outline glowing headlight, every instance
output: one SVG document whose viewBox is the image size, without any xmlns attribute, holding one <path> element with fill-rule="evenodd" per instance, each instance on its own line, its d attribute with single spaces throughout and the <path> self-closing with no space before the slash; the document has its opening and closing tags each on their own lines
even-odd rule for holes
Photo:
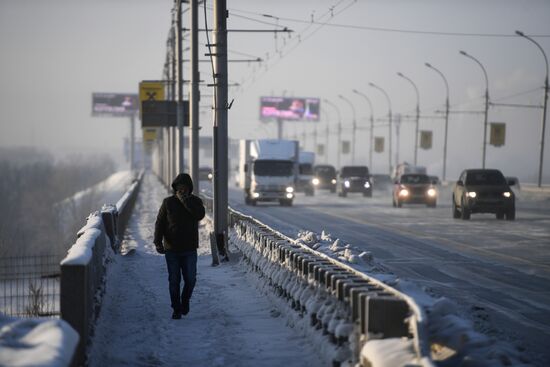
<svg viewBox="0 0 550 367">
<path fill-rule="evenodd" d="M 211 180 L 212 180 L 213 176 L 212 173 L 208 173 L 208 179 Z"/>
<path fill-rule="evenodd" d="M 405 197 L 409 195 L 409 191 L 406 189 L 401 189 L 399 192 L 399 196 L 401 196 Z"/>
<path fill-rule="evenodd" d="M 351 187 L 350 186 L 350 181 L 347 180 L 344 182 L 344 186 L 347 188 Z"/>
<path fill-rule="evenodd" d="M 294 192 L 294 188 L 289 186 L 289 187 L 286 188 L 286 192 L 288 193 L 292 193 Z"/>
<path fill-rule="evenodd" d="M 511 193 L 509 192 L 505 192 L 504 191 L 503 196 L 507 198 L 511 197 Z"/>
<path fill-rule="evenodd" d="M 257 198 L 261 195 L 260 194 L 255 192 L 255 193 L 252 194 L 253 198 Z"/>
<path fill-rule="evenodd" d="M 293 198 L 293 194 L 291 193 L 287 193 L 286 196 L 288 199 L 292 199 Z"/>
<path fill-rule="evenodd" d="M 313 185 L 318 185 L 320 182 L 318 178 L 313 178 L 312 181 Z"/>
<path fill-rule="evenodd" d="M 367 180 L 367 182 L 365 182 L 364 187 L 366 188 L 370 188 L 370 184 Z"/>
<path fill-rule="evenodd" d="M 466 195 L 471 198 L 475 198 L 477 196 L 476 192 L 467 192 Z"/>
<path fill-rule="evenodd" d="M 332 179 L 331 182 L 332 184 L 336 184 L 337 180 L 336 182 L 336 179 Z"/>
<path fill-rule="evenodd" d="M 428 196 L 432 197 L 436 196 L 436 190 L 432 188 L 429 188 L 427 192 Z"/>
</svg>

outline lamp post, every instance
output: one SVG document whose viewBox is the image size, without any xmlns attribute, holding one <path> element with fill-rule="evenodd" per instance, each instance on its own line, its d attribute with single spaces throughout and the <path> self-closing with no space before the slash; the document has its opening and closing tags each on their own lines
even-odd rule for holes
<svg viewBox="0 0 550 367">
<path fill-rule="evenodd" d="M 355 151 L 356 131 L 356 112 L 355 108 L 349 99 L 345 97 L 342 95 L 338 95 L 338 97 L 346 102 L 351 107 L 353 115 L 352 130 L 352 147 L 351 149 L 352 157 L 351 161 L 353 166 L 355 163 Z"/>
<path fill-rule="evenodd" d="M 464 56 L 471 59 L 478 64 L 481 68 L 483 72 L 485 79 L 486 84 L 485 97 L 485 103 L 484 126 L 483 147 L 482 162 L 482 168 L 485 168 L 486 156 L 487 132 L 488 117 L 489 99 L 488 84 L 488 80 L 487 73 L 484 67 L 479 60 L 462 50 L 458 52 Z"/>
<path fill-rule="evenodd" d="M 326 116 L 327 123 L 326 127 L 325 146 L 325 152 L 324 150 L 325 158 L 325 163 L 328 164 L 329 141 L 330 134 L 329 130 L 330 126 L 330 117 L 328 111 L 325 109 L 323 109 L 324 113 L 327 117 Z"/>
<path fill-rule="evenodd" d="M 368 85 L 382 92 L 385 96 L 387 100 L 389 109 L 388 111 L 389 123 L 389 171 L 391 175 L 392 169 L 391 159 L 392 153 L 392 114 L 391 101 L 388 94 L 387 94 L 385 90 L 375 84 L 371 82 Z"/>
<path fill-rule="evenodd" d="M 417 100 L 416 107 L 416 117 L 415 138 L 415 143 L 414 160 L 414 164 L 417 165 L 418 142 L 419 130 L 419 119 L 420 115 L 419 100 L 419 93 L 418 89 L 416 85 L 411 79 L 404 75 L 400 72 L 397 72 L 397 75 L 406 80 L 410 82 L 413 87 L 415 91 Z"/>
<path fill-rule="evenodd" d="M 354 89 L 353 88 L 352 92 L 361 96 L 366 100 L 369 105 L 370 111 L 370 139 L 369 160 L 369 167 L 372 171 L 373 166 L 371 165 L 373 164 L 372 160 L 374 141 L 373 130 L 374 126 L 373 109 L 372 104 L 368 96 Z"/>
<path fill-rule="evenodd" d="M 530 41 L 536 45 L 542 53 L 545 60 L 546 68 L 546 72 L 544 88 L 544 102 L 543 106 L 542 127 L 541 138 L 540 151 L 539 170 L 538 183 L 538 187 L 541 187 L 542 181 L 543 162 L 544 152 L 545 134 L 546 118 L 549 84 L 548 80 L 549 76 L 549 71 L 548 60 L 546 55 L 542 47 L 533 39 L 520 31 L 516 30 L 516 34 Z"/>
<path fill-rule="evenodd" d="M 445 181 L 446 179 L 446 173 L 447 151 L 448 131 L 449 109 L 449 88 L 447 80 L 441 71 L 436 68 L 429 63 L 426 62 L 425 65 L 429 68 L 433 70 L 441 76 L 444 82 L 446 90 L 446 100 L 445 107 L 446 105 L 445 114 L 445 118 L 444 141 L 443 164 L 442 180 Z"/>
<path fill-rule="evenodd" d="M 340 160 L 341 140 L 341 131 L 342 133 L 341 116 L 340 111 L 336 104 L 333 103 L 326 99 L 324 99 L 324 102 L 331 106 L 336 110 L 338 117 L 338 135 L 337 142 L 338 140 L 337 153 L 337 169 L 340 169 Z"/>
</svg>

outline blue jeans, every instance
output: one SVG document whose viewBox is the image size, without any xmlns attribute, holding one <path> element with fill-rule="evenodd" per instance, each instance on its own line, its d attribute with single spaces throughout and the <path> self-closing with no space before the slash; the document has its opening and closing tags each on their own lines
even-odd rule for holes
<svg viewBox="0 0 550 367">
<path fill-rule="evenodd" d="M 173 251 L 166 251 L 165 255 L 168 271 L 169 289 L 171 301 L 171 305 L 174 310 L 181 310 L 182 304 L 188 304 L 192 294 L 196 281 L 197 250 L 179 252 Z M 180 296 L 180 282 L 183 275 L 184 286 Z"/>
</svg>

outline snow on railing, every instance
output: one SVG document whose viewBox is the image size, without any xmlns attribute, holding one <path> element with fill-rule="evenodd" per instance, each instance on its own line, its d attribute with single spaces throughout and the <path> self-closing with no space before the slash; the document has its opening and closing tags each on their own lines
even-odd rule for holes
<svg viewBox="0 0 550 367">
<path fill-rule="evenodd" d="M 93 212 L 87 219 L 87 224 L 78 231 L 76 243 L 70 248 L 67 256 L 61 262 L 61 292 L 60 299 L 61 317 L 66 321 L 78 332 L 80 339 L 73 361 L 74 365 L 83 365 L 85 361 L 85 349 L 93 328 L 94 321 L 99 311 L 105 287 L 105 273 L 106 267 L 114 251 L 119 251 L 119 238 L 121 238 L 136 200 L 143 174 L 142 172 L 121 199 L 115 205 L 104 205 L 101 212 Z"/>
<path fill-rule="evenodd" d="M 251 217 L 230 208 L 229 222 L 234 231 L 230 232 L 229 240 L 243 255 L 243 262 L 256 271 L 273 290 L 303 319 L 307 319 L 310 327 L 321 332 L 323 336 L 325 358 L 330 358 L 334 365 L 354 365 L 371 366 L 374 360 L 380 360 L 380 347 L 399 350 L 393 357 L 407 365 L 433 366 L 430 356 L 426 317 L 422 308 L 410 297 L 388 285 L 300 242 L 287 236 Z M 212 199 L 202 196 L 207 207 Z"/>
</svg>

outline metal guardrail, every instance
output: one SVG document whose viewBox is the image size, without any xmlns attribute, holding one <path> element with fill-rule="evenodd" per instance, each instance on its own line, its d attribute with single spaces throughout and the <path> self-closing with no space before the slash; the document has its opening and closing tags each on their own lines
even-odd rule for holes
<svg viewBox="0 0 550 367">
<path fill-rule="evenodd" d="M 101 212 L 92 213 L 88 218 L 86 224 L 77 234 L 78 240 L 71 248 L 66 258 L 61 261 L 61 282 L 60 303 L 61 317 L 71 325 L 79 334 L 79 343 L 72 361 L 72 366 L 80 366 L 85 364 L 85 349 L 92 331 L 95 318 L 98 314 L 104 289 L 107 251 L 109 243 L 113 251 L 118 252 L 120 242 L 117 238 L 121 238 L 135 203 L 143 175 L 143 171 L 122 198 L 115 206 L 111 205 L 104 206 Z"/>
<path fill-rule="evenodd" d="M 427 318 L 422 308 L 410 297 L 384 283 L 330 257 L 306 246 L 253 218 L 230 208 L 228 223 L 236 232 L 241 241 L 240 249 L 246 261 L 255 270 L 267 278 L 277 293 L 289 301 L 293 309 L 303 315 L 307 314 L 310 318 L 312 326 L 323 329 L 330 336 L 330 340 L 339 348 L 345 347 L 349 348 L 348 362 L 359 363 L 363 366 L 370 365 L 367 357 L 361 355 L 362 346 L 370 340 L 386 338 L 410 338 L 414 347 L 414 353 L 418 363 L 424 366 L 433 366 L 427 334 Z M 308 307 L 308 298 L 313 296 L 330 300 L 334 305 L 332 316 L 318 315 L 315 307 Z M 206 208 L 212 208 L 212 199 L 202 195 Z M 351 328 L 351 333 L 343 336 L 341 331 L 346 329 L 346 322 Z M 335 326 L 338 322 L 343 326 L 337 334 Z M 345 360 L 333 360 L 333 365 L 340 365 Z M 342 319 L 335 324 L 334 317 Z"/>
</svg>

